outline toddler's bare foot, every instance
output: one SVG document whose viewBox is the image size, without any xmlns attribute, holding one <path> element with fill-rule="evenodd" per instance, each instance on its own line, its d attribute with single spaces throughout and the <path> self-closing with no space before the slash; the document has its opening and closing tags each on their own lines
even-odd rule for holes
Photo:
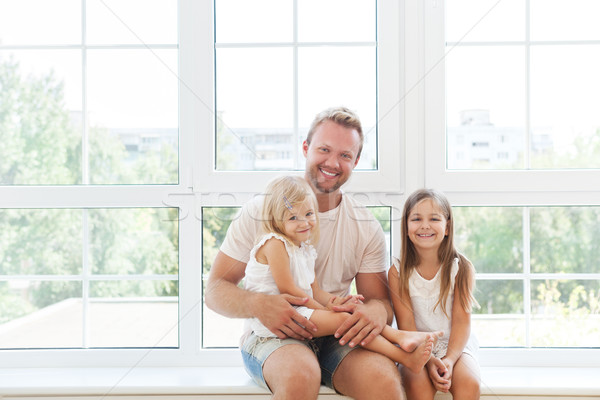
<svg viewBox="0 0 600 400">
<path fill-rule="evenodd" d="M 434 346 L 438 339 L 443 336 L 443 331 L 431 332 L 405 331 L 400 331 L 399 339 L 397 343 L 402 349 L 408 352 L 412 352 L 422 343 L 426 342 L 431 339 Z"/>
<path fill-rule="evenodd" d="M 409 354 L 403 365 L 407 368 L 409 368 L 412 372 L 417 373 L 421 371 L 425 365 L 429 360 L 431 356 L 434 342 L 432 338 L 430 338 L 425 341 L 419 344 L 414 351 Z"/>
</svg>

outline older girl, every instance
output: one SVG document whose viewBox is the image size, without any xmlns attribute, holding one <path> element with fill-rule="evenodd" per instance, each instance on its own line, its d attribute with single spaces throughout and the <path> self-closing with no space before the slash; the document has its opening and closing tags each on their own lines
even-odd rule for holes
<svg viewBox="0 0 600 400">
<path fill-rule="evenodd" d="M 476 302 L 473 296 L 474 282 L 474 268 L 470 261 L 455 249 L 453 241 L 453 220 L 451 207 L 446 197 L 439 191 L 424 189 L 410 195 L 405 204 L 402 219 L 402 244 L 400 261 L 396 259 L 388 275 L 394 310 L 399 329 L 418 331 L 443 330 L 445 335 L 438 340 L 425 369 L 418 372 L 402 369 L 403 383 L 409 400 L 425 399 L 432 400 L 437 390 L 452 393 L 454 399 L 480 399 L 480 378 L 479 367 L 476 357 L 478 346 L 476 340 L 471 334 L 471 308 Z"/>
</svg>

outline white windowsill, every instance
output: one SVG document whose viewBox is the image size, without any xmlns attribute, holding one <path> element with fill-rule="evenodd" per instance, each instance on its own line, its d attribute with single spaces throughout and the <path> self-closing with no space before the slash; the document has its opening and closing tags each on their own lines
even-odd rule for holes
<svg viewBox="0 0 600 400">
<path fill-rule="evenodd" d="M 197 367 L 145 368 L 6 368 L 0 369 L 0 396 L 34 396 L 39 395 L 54 396 L 97 395 L 102 396 L 137 395 L 264 395 L 269 393 L 253 383 L 242 367 Z M 500 396 L 523 395 L 552 397 L 569 396 L 600 396 L 600 368 L 554 367 L 482 367 L 482 395 Z M 321 395 L 334 395 L 333 390 L 322 387 Z"/>
</svg>

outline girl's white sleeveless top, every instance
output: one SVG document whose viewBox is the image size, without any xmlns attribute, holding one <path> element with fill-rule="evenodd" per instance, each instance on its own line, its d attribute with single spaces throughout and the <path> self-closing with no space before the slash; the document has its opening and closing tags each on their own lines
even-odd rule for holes
<svg viewBox="0 0 600 400">
<path fill-rule="evenodd" d="M 302 242 L 300 247 L 296 247 L 281 236 L 274 233 L 270 233 L 263 236 L 251 251 L 250 258 L 246 268 L 246 273 L 244 281 L 244 287 L 248 290 L 269 294 L 280 294 L 279 290 L 271 273 L 269 265 L 260 263 L 256 259 L 256 252 L 271 238 L 275 238 L 283 242 L 289 257 L 289 267 L 295 284 L 300 288 L 309 296 L 313 296 L 312 288 L 311 286 L 315 279 L 315 272 L 314 267 L 316 256 L 316 251 L 312 245 Z M 240 346 L 248 336 L 250 332 L 254 332 L 258 337 L 277 337 L 270 331 L 256 318 L 251 318 L 246 321 L 244 332 L 241 339 Z M 309 320 L 314 310 L 303 306 L 294 306 L 298 312 Z"/>
<path fill-rule="evenodd" d="M 454 292 L 455 282 L 459 267 L 458 262 L 458 258 L 454 258 L 451 270 L 451 284 L 446 305 L 446 313 L 445 315 L 440 304 L 436 306 L 438 301 L 441 288 L 441 267 L 435 276 L 430 280 L 423 278 L 414 268 L 409 278 L 409 292 L 411 300 L 416 327 L 418 331 L 444 331 L 443 337 L 438 340 L 433 352 L 434 356 L 440 358 L 446 355 L 447 348 L 451 329 L 452 307 L 454 296 Z M 472 333 L 464 351 L 476 356 L 478 345 L 475 337 Z M 399 271 L 399 264 L 397 260 L 394 260 L 394 265 Z"/>
</svg>

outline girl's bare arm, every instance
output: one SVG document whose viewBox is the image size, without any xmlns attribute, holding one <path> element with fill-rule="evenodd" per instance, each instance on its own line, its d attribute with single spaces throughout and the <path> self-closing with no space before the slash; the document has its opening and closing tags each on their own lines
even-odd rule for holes
<svg viewBox="0 0 600 400">
<path fill-rule="evenodd" d="M 400 293 L 400 288 L 401 286 L 399 280 L 398 272 L 394 265 L 389 269 L 388 276 L 388 282 L 390 291 L 390 295 L 392 302 L 397 325 L 399 330 L 415 331 L 417 330 L 413 312 L 408 303 L 410 300 L 407 295 L 401 298 Z"/>
<path fill-rule="evenodd" d="M 257 253 L 256 257 L 259 262 L 269 265 L 270 271 L 281 294 L 289 294 L 293 296 L 307 298 L 309 299 L 305 306 L 309 308 L 318 309 L 324 309 L 324 307 L 295 284 L 289 265 L 289 257 L 284 243 L 280 240 L 275 238 L 270 238 L 265 243 Z"/>
</svg>

